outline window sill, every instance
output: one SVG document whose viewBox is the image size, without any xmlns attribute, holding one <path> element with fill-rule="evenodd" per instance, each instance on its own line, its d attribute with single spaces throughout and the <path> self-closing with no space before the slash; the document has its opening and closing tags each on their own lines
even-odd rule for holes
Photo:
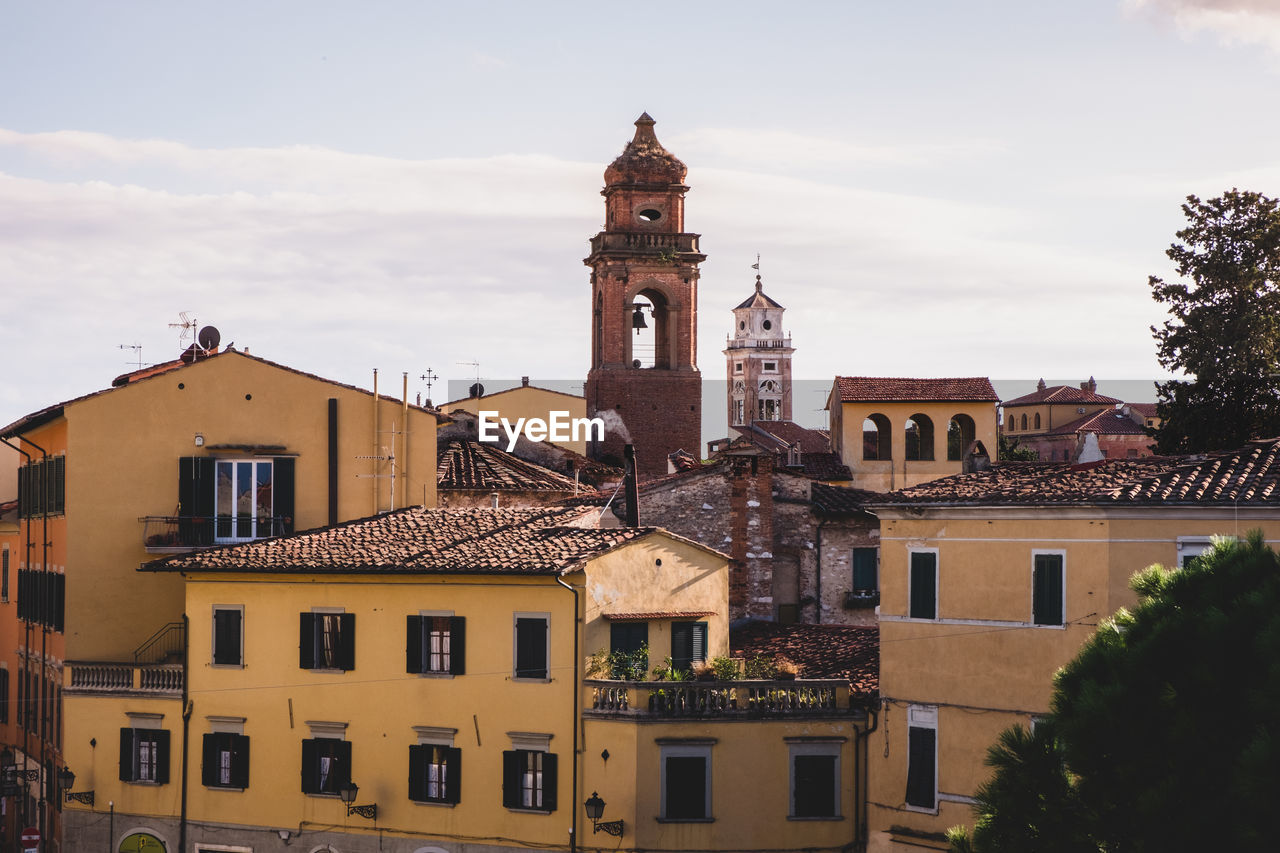
<svg viewBox="0 0 1280 853">
<path fill-rule="evenodd" d="M 548 677 L 535 677 L 517 676 L 513 675 L 510 681 L 517 683 L 526 683 L 547 684 L 551 683 L 552 679 Z"/>
<path fill-rule="evenodd" d="M 716 818 L 675 818 L 657 817 L 657 822 L 661 824 L 694 823 L 714 823 Z"/>
<path fill-rule="evenodd" d="M 937 805 L 933 807 L 925 807 L 908 804 L 904 804 L 903 809 L 906 811 L 934 815 L 939 815 L 939 809 Z"/>
<path fill-rule="evenodd" d="M 343 674 L 352 670 L 339 669 L 335 668 L 329 668 L 311 667 L 313 668 L 299 667 L 304 671 L 327 674 Z"/>
<path fill-rule="evenodd" d="M 209 665 L 211 669 L 232 670 L 243 670 L 245 667 L 243 663 L 235 664 L 226 664 L 210 663 Z"/>
<path fill-rule="evenodd" d="M 224 791 L 241 793 L 247 790 L 247 788 L 238 787 L 226 785 L 204 785 L 206 790 L 217 791 Z"/>
<path fill-rule="evenodd" d="M 126 784 L 146 786 L 155 787 L 159 787 L 169 783 L 163 783 L 152 780 L 125 780 Z"/>
<path fill-rule="evenodd" d="M 412 673 L 422 678 L 445 679 L 451 679 L 455 677 L 454 674 L 447 672 L 426 671 L 422 672 Z"/>
<path fill-rule="evenodd" d="M 839 815 L 831 816 L 799 816 L 789 815 L 787 818 L 788 821 L 813 822 L 833 822 L 844 821 L 843 817 Z"/>
<path fill-rule="evenodd" d="M 451 809 L 456 807 L 456 803 L 442 801 L 420 800 L 411 800 L 411 802 L 416 805 L 438 807 L 442 807 Z"/>
<path fill-rule="evenodd" d="M 507 806 L 506 810 L 513 813 L 544 815 L 550 815 L 554 811 L 542 808 L 522 807 L 513 807 Z"/>
</svg>

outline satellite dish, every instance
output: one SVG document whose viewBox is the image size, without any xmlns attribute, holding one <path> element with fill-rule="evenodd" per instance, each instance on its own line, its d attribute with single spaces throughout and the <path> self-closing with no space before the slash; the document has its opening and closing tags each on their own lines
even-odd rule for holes
<svg viewBox="0 0 1280 853">
<path fill-rule="evenodd" d="M 200 346 L 206 350 L 211 350 L 217 347 L 220 341 L 220 333 L 214 326 L 205 326 L 199 331 L 197 339 Z"/>
<path fill-rule="evenodd" d="M 470 386 L 469 391 L 470 397 L 474 398 L 483 397 L 485 389 L 483 385 L 477 382 Z"/>
</svg>

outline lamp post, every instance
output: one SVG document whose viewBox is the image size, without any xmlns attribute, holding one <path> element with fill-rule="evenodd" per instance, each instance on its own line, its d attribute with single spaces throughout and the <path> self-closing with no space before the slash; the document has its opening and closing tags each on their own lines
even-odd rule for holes
<svg viewBox="0 0 1280 853">
<path fill-rule="evenodd" d="M 376 821 L 377 809 L 377 804 L 359 805 L 353 805 L 358 795 L 358 787 L 355 783 L 348 781 L 339 790 L 340 797 L 347 808 L 347 815 L 356 814 L 367 819 Z"/>
<path fill-rule="evenodd" d="M 593 821 L 593 834 L 603 831 L 614 837 L 622 837 L 624 830 L 624 821 L 620 819 L 615 821 L 605 822 L 599 822 L 606 804 L 594 790 L 592 796 L 583 803 L 587 817 Z"/>
<path fill-rule="evenodd" d="M 76 776 L 69 768 L 64 766 L 57 774 L 58 784 L 66 802 L 75 801 L 93 807 L 94 803 L 94 790 L 78 792 L 71 792 Z"/>
</svg>

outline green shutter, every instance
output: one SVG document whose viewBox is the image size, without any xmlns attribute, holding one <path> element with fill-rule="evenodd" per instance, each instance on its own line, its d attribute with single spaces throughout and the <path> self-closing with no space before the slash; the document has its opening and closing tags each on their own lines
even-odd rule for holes
<svg viewBox="0 0 1280 853">
<path fill-rule="evenodd" d="M 502 801 L 504 806 L 508 808 L 521 808 L 521 759 L 523 754 L 520 750 L 503 751 L 503 778 Z"/>
<path fill-rule="evenodd" d="M 219 735 L 212 733 L 203 734 L 202 745 L 202 758 L 201 781 L 204 786 L 210 787 L 219 786 L 218 766 L 219 744 Z"/>
<path fill-rule="evenodd" d="M 278 457 L 273 460 L 273 517 L 280 520 L 272 526 L 271 535 L 289 535 L 295 531 L 295 459 L 291 457 Z"/>
<path fill-rule="evenodd" d="M 170 780 L 170 732 L 166 730 L 154 731 L 156 747 L 156 783 L 161 784 L 167 784 Z"/>
<path fill-rule="evenodd" d="M 1064 624 L 1063 601 L 1063 559 L 1061 554 L 1038 554 L 1034 556 L 1033 569 L 1033 623 L 1040 625 L 1060 625 Z"/>
<path fill-rule="evenodd" d="M 878 548 L 854 548 L 852 555 L 852 591 L 873 591 L 878 588 L 877 575 Z"/>
</svg>

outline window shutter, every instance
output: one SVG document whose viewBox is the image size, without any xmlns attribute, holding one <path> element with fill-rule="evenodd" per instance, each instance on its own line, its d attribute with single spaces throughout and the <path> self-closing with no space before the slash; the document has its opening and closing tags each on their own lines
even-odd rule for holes
<svg viewBox="0 0 1280 853">
<path fill-rule="evenodd" d="M 692 661 L 706 661 L 707 635 L 707 623 L 700 622 L 692 624 L 691 637 L 692 641 L 691 656 Z"/>
<path fill-rule="evenodd" d="M 300 615 L 299 644 L 299 668 L 304 669 L 315 669 L 315 614 L 303 611 Z"/>
<path fill-rule="evenodd" d="M 30 488 L 30 465 L 22 465 L 18 470 L 19 518 L 29 518 L 31 515 L 31 501 L 29 492 Z"/>
<path fill-rule="evenodd" d="M 557 755 L 545 752 L 542 756 L 542 798 L 543 808 L 547 811 L 555 811 L 557 807 Z"/>
<path fill-rule="evenodd" d="M 241 633 L 241 614 L 240 610 L 224 609 L 214 611 L 215 644 L 214 653 L 214 664 L 239 665 L 242 661 L 240 645 Z"/>
<path fill-rule="evenodd" d="M 303 793 L 319 793 L 319 758 L 317 742 L 313 739 L 303 739 L 302 744 L 301 781 L 301 789 Z"/>
<path fill-rule="evenodd" d="M 516 626 L 517 639 L 516 646 L 516 676 L 527 678 L 547 678 L 547 672 L 547 621 L 541 618 L 518 618 Z"/>
<path fill-rule="evenodd" d="M 416 801 L 427 801 L 427 777 L 426 766 L 430 753 L 431 746 L 418 744 L 409 746 L 409 799 Z"/>
<path fill-rule="evenodd" d="M 423 617 L 419 615 L 408 615 L 406 622 L 406 673 L 424 673 L 424 654 Z"/>
<path fill-rule="evenodd" d="M 913 806 L 931 809 L 935 807 L 935 781 L 936 729 L 909 726 L 908 765 L 906 803 Z"/>
<path fill-rule="evenodd" d="M 355 670 L 355 644 L 356 640 L 355 627 L 355 613 L 342 613 L 339 619 L 339 653 L 338 658 L 339 668 L 345 671 Z"/>
<path fill-rule="evenodd" d="M 59 514 L 65 512 L 65 455 L 60 455 L 52 458 L 53 482 L 51 486 L 51 500 L 52 504 L 51 511 Z"/>
<path fill-rule="evenodd" d="M 910 618 L 933 619 L 937 618 L 936 584 L 936 554 L 929 552 L 913 552 L 911 556 L 910 571 L 910 610 L 909 614 Z"/>
<path fill-rule="evenodd" d="M 123 781 L 134 781 L 134 731 L 130 728 L 121 728 L 120 733 L 119 770 L 119 779 Z"/>
<path fill-rule="evenodd" d="M 334 776 L 336 784 L 331 786 L 335 791 L 350 783 L 353 774 L 352 761 L 352 743 L 348 741 L 331 741 L 334 751 L 334 755 L 337 766 Z"/>
<path fill-rule="evenodd" d="M 219 743 L 217 734 L 210 733 L 203 735 L 202 746 L 202 762 L 201 781 L 204 786 L 219 786 L 218 763 Z"/>
<path fill-rule="evenodd" d="M 450 674 L 459 675 L 465 674 L 465 617 L 455 616 L 450 618 Z"/>
<path fill-rule="evenodd" d="M 456 804 L 460 802 L 461 780 L 461 767 L 460 748 L 448 747 L 441 750 L 443 754 L 447 770 L 446 775 L 445 802 Z"/>
<path fill-rule="evenodd" d="M 231 774 L 231 782 L 233 787 L 244 789 L 249 788 L 249 770 L 250 748 L 249 737 L 241 734 L 231 734 L 230 739 L 232 751 Z"/>
<path fill-rule="evenodd" d="M 53 576 L 53 629 L 58 632 L 64 632 L 66 576 L 60 572 Z"/>
<path fill-rule="evenodd" d="M 503 751 L 503 806 L 510 808 L 521 808 L 520 786 L 521 768 L 520 763 L 522 755 L 522 751 Z"/>
<path fill-rule="evenodd" d="M 215 486 L 214 459 L 210 457 L 184 457 L 179 460 L 178 514 L 180 518 L 179 532 L 182 543 L 192 545 L 207 545 L 213 543 L 214 490 Z"/>
<path fill-rule="evenodd" d="M 154 732 L 156 739 L 157 766 L 156 773 L 156 782 L 160 784 L 167 784 L 170 780 L 170 732 L 166 730 L 159 730 Z"/>
<path fill-rule="evenodd" d="M 1061 555 L 1051 554 L 1037 554 L 1034 559 L 1033 582 L 1033 623 L 1043 625 L 1062 625 L 1064 620 L 1062 587 L 1063 572 Z"/>
<path fill-rule="evenodd" d="M 673 622 L 671 626 L 672 647 L 671 652 L 672 663 L 675 668 L 681 670 L 688 669 L 692 659 L 693 650 L 692 623 L 684 622 Z"/>
<path fill-rule="evenodd" d="M 288 535 L 294 533 L 295 497 L 295 459 L 291 457 L 276 457 L 273 463 L 274 494 L 273 499 L 273 517 L 280 519 L 279 527 L 273 524 L 272 535 Z"/>
<path fill-rule="evenodd" d="M 876 570 L 877 566 L 877 548 L 854 548 L 853 553 L 853 566 L 852 589 L 858 591 L 873 590 L 877 588 Z"/>
</svg>

